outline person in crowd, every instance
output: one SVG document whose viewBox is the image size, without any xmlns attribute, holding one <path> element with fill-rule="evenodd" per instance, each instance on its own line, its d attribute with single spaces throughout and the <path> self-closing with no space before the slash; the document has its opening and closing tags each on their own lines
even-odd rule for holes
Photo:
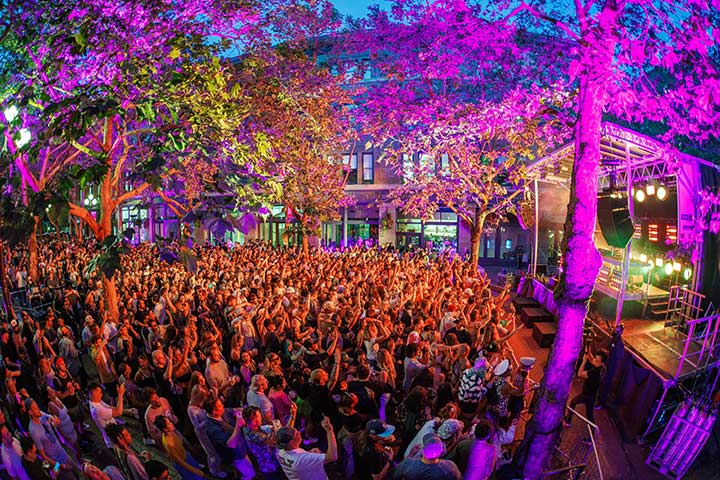
<svg viewBox="0 0 720 480">
<path fill-rule="evenodd" d="M 53 480 L 48 470 L 44 466 L 43 461 L 33 440 L 27 437 L 23 437 L 20 442 L 23 454 L 21 458 L 23 469 L 27 476 L 33 480 Z"/>
<path fill-rule="evenodd" d="M 140 457 L 134 449 L 132 445 L 132 437 L 126 427 L 118 424 L 108 424 L 105 430 L 108 437 L 114 445 L 114 452 L 119 465 L 127 480 L 148 480 L 149 478 L 142 461 Z M 142 458 L 146 461 L 149 457 L 146 451 Z"/>
<path fill-rule="evenodd" d="M 118 389 L 118 400 L 116 405 L 112 406 L 106 403 L 102 400 L 103 392 L 99 384 L 95 383 L 91 383 L 88 387 L 89 404 L 91 416 L 100 432 L 107 447 L 112 449 L 112 444 L 105 431 L 105 427 L 110 424 L 117 423 L 116 418 L 120 417 L 123 413 L 123 397 L 125 389 L 124 385 L 120 385 Z"/>
<path fill-rule="evenodd" d="M 411 457 L 404 459 L 397 467 L 394 473 L 393 478 L 397 480 L 458 480 L 462 479 L 462 475 L 459 469 L 451 460 L 441 459 L 444 451 L 443 439 L 435 433 L 427 433 L 422 440 L 422 455 L 420 459 L 416 459 Z"/>
<path fill-rule="evenodd" d="M 280 428 L 276 434 L 276 441 L 278 448 L 277 457 L 283 471 L 289 480 L 329 480 L 324 468 L 325 464 L 337 461 L 338 457 L 338 450 L 334 430 L 329 418 L 325 416 L 321 422 L 321 426 L 326 433 L 328 447 L 326 452 L 312 451 L 308 452 L 301 448 L 302 438 L 300 432 L 293 427 L 287 426 Z"/>
<path fill-rule="evenodd" d="M 213 445 L 210 441 L 207 434 L 207 413 L 203 407 L 209 397 L 209 393 L 203 384 L 196 384 L 191 388 L 190 400 L 187 412 L 196 436 L 202 447 L 206 455 L 209 470 L 212 476 L 220 478 L 227 478 L 227 473 L 221 470 L 221 461 L 218 453 Z M 204 376 L 198 375 L 202 382 L 204 382 Z"/>
<path fill-rule="evenodd" d="M 156 445 L 161 445 L 162 432 L 155 427 L 155 419 L 159 416 L 163 416 L 176 425 L 178 421 L 177 417 L 173 412 L 168 400 L 159 396 L 156 390 L 151 387 L 147 387 L 144 392 L 145 397 L 148 405 L 144 415 L 144 420 L 146 424 L 148 432 Z"/>
<path fill-rule="evenodd" d="M 56 432 L 56 428 L 60 426 L 60 421 L 57 417 L 53 417 L 41 411 L 37 403 L 34 399 L 28 398 L 25 403 L 30 418 L 30 422 L 28 430 L 30 436 L 35 443 L 39 455 L 46 463 L 53 465 L 58 464 L 61 470 L 68 470 L 74 467 L 73 462 L 68 454 L 63 447 L 61 439 Z"/>
<path fill-rule="evenodd" d="M 7 473 L 11 480 L 31 480 L 25 471 L 22 460 L 23 456 L 22 448 L 19 440 L 14 437 L 6 425 L 0 426 L 0 434 L 1 442 L 0 451 L 3 464 Z"/>
<path fill-rule="evenodd" d="M 241 409 L 235 412 L 225 409 L 222 399 L 212 397 L 205 402 L 205 409 L 207 413 L 206 428 L 208 438 L 220 457 L 222 463 L 225 468 L 234 468 L 242 479 L 250 479 L 254 477 L 255 472 L 248 455 L 247 445 L 242 432 L 244 422 Z"/>
<path fill-rule="evenodd" d="M 476 426 L 474 430 L 474 440 L 462 445 L 457 445 L 455 450 L 461 464 L 466 464 L 465 475 L 465 480 L 488 480 L 492 475 L 495 469 L 497 457 L 497 452 L 492 440 L 492 426 L 488 421 L 482 420 Z M 455 456 L 451 454 L 451 459 Z"/>
<path fill-rule="evenodd" d="M 396 427 L 387 424 L 380 419 L 372 419 L 366 423 L 365 434 L 360 443 L 361 444 L 355 462 L 358 478 L 361 480 L 373 480 L 386 478 L 390 471 L 395 455 L 395 449 L 390 445 L 395 442 L 394 432 Z"/>
<path fill-rule="evenodd" d="M 275 418 L 273 405 L 265 393 L 268 387 L 268 380 L 263 374 L 257 374 L 252 377 L 249 391 L 247 393 L 247 401 L 248 405 L 257 407 L 261 412 L 264 424 L 272 424 L 274 418 Z"/>
<path fill-rule="evenodd" d="M 187 452 L 183 445 L 183 438 L 175 431 L 175 425 L 170 418 L 164 415 L 160 415 L 154 418 L 154 428 L 161 433 L 161 441 L 165 451 L 173 462 L 174 467 L 183 480 L 199 480 L 205 478 L 205 475 L 197 461 Z"/>
<path fill-rule="evenodd" d="M 581 403 L 585 405 L 585 416 L 590 422 L 595 423 L 594 414 L 594 410 L 598 392 L 601 384 L 608 352 L 605 350 L 599 350 L 595 356 L 589 348 L 584 353 L 582 361 L 577 374 L 578 378 L 583 379 L 583 384 L 581 392 L 570 400 L 569 405 L 571 409 L 575 409 L 577 404 Z M 571 425 L 573 414 L 569 409 L 568 413 L 564 421 L 566 426 Z"/>
</svg>

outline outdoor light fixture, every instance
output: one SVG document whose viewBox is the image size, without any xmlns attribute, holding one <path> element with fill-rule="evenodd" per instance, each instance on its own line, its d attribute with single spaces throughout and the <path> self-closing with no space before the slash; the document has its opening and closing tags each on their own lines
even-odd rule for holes
<svg viewBox="0 0 720 480">
<path fill-rule="evenodd" d="M 654 184 L 648 184 L 645 189 L 648 196 L 650 196 L 655 195 L 656 191 L 656 188 Z"/>
<path fill-rule="evenodd" d="M 664 271 L 666 275 L 670 275 L 673 271 L 673 264 L 669 262 L 667 263 L 666 263 L 664 267 Z"/>
<path fill-rule="evenodd" d="M 643 253 L 644 254 L 640 254 L 639 258 L 640 262 L 645 263 L 649 260 L 648 259 L 647 255 Z"/>
<path fill-rule="evenodd" d="M 674 271 L 679 272 L 680 272 L 682 267 L 681 263 L 677 262 L 673 262 L 672 265 Z"/>
<path fill-rule="evenodd" d="M 641 189 L 637 189 L 635 193 L 635 197 L 637 201 L 643 203 L 646 197 L 645 192 Z"/>
<path fill-rule="evenodd" d="M 18 138 L 17 145 L 18 147 L 22 147 L 28 143 L 30 143 L 29 142 L 31 138 L 31 132 L 26 128 L 21 128 L 19 134 L 20 132 L 19 140 Z"/>
<path fill-rule="evenodd" d="M 665 200 L 667 197 L 667 189 L 663 186 L 662 185 L 657 188 L 656 196 L 657 195 L 658 200 Z"/>
<path fill-rule="evenodd" d="M 686 281 L 690 280 L 692 274 L 692 270 L 689 268 L 685 268 L 684 272 L 683 273 L 683 277 Z"/>
<path fill-rule="evenodd" d="M 18 113 L 19 113 L 17 108 L 13 105 L 10 106 L 4 110 L 4 116 L 7 122 L 11 122 L 17 117 Z"/>
<path fill-rule="evenodd" d="M 655 265 L 658 267 L 662 267 L 664 263 L 663 258 L 659 257 L 656 257 L 655 261 Z"/>
</svg>

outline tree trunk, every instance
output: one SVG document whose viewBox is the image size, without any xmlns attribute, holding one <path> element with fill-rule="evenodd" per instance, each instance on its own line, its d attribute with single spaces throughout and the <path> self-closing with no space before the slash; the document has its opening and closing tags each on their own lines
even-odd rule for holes
<svg viewBox="0 0 720 480">
<path fill-rule="evenodd" d="M 524 477 L 536 480 L 548 466 L 553 448 L 558 439 L 577 359 L 582 346 L 582 331 L 595 281 L 602 263 L 601 257 L 594 244 L 594 234 L 597 211 L 597 199 L 600 153 L 602 106 L 604 98 L 603 83 L 608 76 L 615 42 L 609 41 L 604 45 L 591 47 L 597 52 L 580 79 L 578 106 L 579 116 L 576 129 L 575 156 L 570 196 L 563 243 L 564 259 L 564 271 L 554 295 L 558 308 L 558 325 L 557 332 L 544 373 L 537 412 L 528 426 L 523 447 L 526 457 L 524 463 Z"/>
<path fill-rule="evenodd" d="M 9 321 L 15 318 L 8 282 L 8 275 L 6 261 L 5 263 L 6 246 L 4 242 L 0 242 L 0 283 L 2 290 L 5 312 L 7 315 Z"/>
<path fill-rule="evenodd" d="M 38 285 L 39 274 L 38 271 L 38 246 L 37 233 L 40 223 L 40 219 L 38 215 L 34 215 L 34 225 L 28 239 L 29 261 L 29 272 L 30 279 L 33 285 Z"/>
<path fill-rule="evenodd" d="M 477 266 L 479 257 L 479 251 L 481 246 L 482 232 L 482 228 L 477 229 L 476 225 L 471 228 L 471 252 L 470 261 L 471 265 Z"/>
<path fill-rule="evenodd" d="M 479 253 L 484 225 L 485 220 L 487 215 L 486 212 L 480 213 L 480 209 L 476 208 L 474 221 L 472 225 L 470 225 L 471 233 L 471 254 L 470 261 L 471 265 L 476 266 L 478 265 Z"/>
<path fill-rule="evenodd" d="M 103 288 L 105 296 L 106 308 L 109 318 L 116 322 L 119 320 L 118 295 L 114 277 L 109 280 L 103 273 Z"/>
</svg>

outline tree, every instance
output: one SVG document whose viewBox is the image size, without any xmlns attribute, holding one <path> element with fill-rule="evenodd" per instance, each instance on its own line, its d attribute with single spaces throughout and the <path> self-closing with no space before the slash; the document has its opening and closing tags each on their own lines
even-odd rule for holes
<svg viewBox="0 0 720 480">
<path fill-rule="evenodd" d="M 187 70 L 197 63 L 211 60 L 234 44 L 243 45 L 259 33 L 252 29 L 256 5 L 221 1 L 188 1 L 175 4 L 160 2 L 145 4 L 129 1 L 27 2 L 7 1 L 1 21 L 20 43 L 18 50 L 27 61 L 11 76 L 12 84 L 4 101 L 16 104 L 38 129 L 33 134 L 33 143 L 27 154 L 18 150 L 14 153 L 24 186 L 38 192 L 46 184 L 27 166 L 43 165 L 46 159 L 62 167 L 62 175 L 53 186 L 54 192 L 65 196 L 71 214 L 83 220 L 101 243 L 113 233 L 113 213 L 119 205 L 150 190 L 162 190 L 169 178 L 181 171 L 168 164 L 168 160 L 178 160 L 181 167 L 187 140 L 193 133 L 192 125 L 182 117 L 182 111 L 165 94 L 170 86 L 181 81 Z M 96 215 L 83 205 L 73 201 L 67 194 L 72 180 L 88 176 L 99 188 L 99 210 Z M 105 274 L 104 281 L 109 310 L 113 316 L 117 314 L 117 299 L 113 277 Z M 136 174 L 126 175 L 131 167 Z"/>
<path fill-rule="evenodd" d="M 582 329 L 595 282 L 602 260 L 594 245 L 594 238 L 600 158 L 601 121 L 604 111 L 636 123 L 659 122 L 667 128 L 663 138 L 673 144 L 685 136 L 699 142 L 717 136 L 720 129 L 720 108 L 716 93 L 720 85 L 717 44 L 720 37 L 720 2 L 691 0 L 668 2 L 641 0 L 574 1 L 572 7 L 560 2 L 528 1 L 496 3 L 491 7 L 484 3 L 477 7 L 486 18 L 502 19 L 512 26 L 522 24 L 557 38 L 573 56 L 567 75 L 579 87 L 576 101 L 575 154 L 569 205 L 563 240 L 563 273 L 554 296 L 559 310 L 558 332 L 545 370 L 539 405 L 526 434 L 524 473 L 526 478 L 537 479 L 547 465 L 558 434 L 582 341 Z"/>
<path fill-rule="evenodd" d="M 340 154 L 354 144 L 356 136 L 350 113 L 354 101 L 344 86 L 344 77 L 340 72 L 341 65 L 325 60 L 326 54 L 337 41 L 334 34 L 339 24 L 331 3 L 327 1 L 299 1 L 277 6 L 277 22 L 283 25 L 282 43 L 267 46 L 243 57 L 238 66 L 239 78 L 250 112 L 243 125 L 252 142 L 258 144 L 271 160 L 265 163 L 264 174 L 271 174 L 278 183 L 270 190 L 276 193 L 282 189 L 280 198 L 296 221 L 295 231 L 302 240 L 303 250 L 307 251 L 309 235 L 317 235 L 322 221 L 338 218 L 338 209 L 350 202 L 344 191 L 349 172 L 348 167 L 342 164 Z M 247 187 L 241 193 L 247 195 Z"/>
<path fill-rule="evenodd" d="M 560 81 L 550 88 L 538 88 L 522 63 L 534 53 L 504 47 L 515 42 L 521 31 L 480 20 L 464 2 L 420 2 L 396 1 L 391 14 L 376 10 L 351 38 L 356 52 L 370 57 L 358 74 L 364 77 L 368 68 L 380 72 L 380 80 L 359 84 L 364 130 L 382 150 L 380 161 L 392 167 L 404 183 L 391 192 L 391 198 L 408 214 L 430 220 L 440 207 L 450 208 L 471 231 L 471 263 L 477 264 L 481 237 L 487 221 L 500 219 L 514 210 L 513 199 L 524 191 L 525 162 L 544 155 L 565 133 L 561 114 L 569 97 Z"/>
</svg>

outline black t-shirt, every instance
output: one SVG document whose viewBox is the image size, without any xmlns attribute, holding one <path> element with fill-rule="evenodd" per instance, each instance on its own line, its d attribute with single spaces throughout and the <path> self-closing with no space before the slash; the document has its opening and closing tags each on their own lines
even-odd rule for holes
<svg viewBox="0 0 720 480">
<path fill-rule="evenodd" d="M 23 457 L 22 462 L 23 467 L 29 478 L 36 480 L 51 480 L 51 478 L 47 472 L 47 470 L 43 468 L 43 463 L 38 456 L 34 462 L 30 462 Z"/>
<path fill-rule="evenodd" d="M 588 377 L 584 382 L 582 391 L 583 395 L 591 396 L 595 396 L 599 389 L 601 383 L 602 371 L 602 365 L 598 367 L 588 363 L 585 368 Z"/>
<path fill-rule="evenodd" d="M 356 408 L 358 412 L 373 417 L 379 416 L 379 409 L 380 396 L 385 393 L 392 393 L 392 389 L 389 385 L 379 382 L 370 380 L 364 381 L 357 380 L 348 383 L 348 391 L 355 394 L 358 398 L 358 404 Z"/>
<path fill-rule="evenodd" d="M 356 472 L 359 480 L 373 480 L 372 475 L 378 475 L 383 469 L 390 461 L 385 453 L 375 446 L 369 443 L 368 445 L 355 460 Z"/>
</svg>

